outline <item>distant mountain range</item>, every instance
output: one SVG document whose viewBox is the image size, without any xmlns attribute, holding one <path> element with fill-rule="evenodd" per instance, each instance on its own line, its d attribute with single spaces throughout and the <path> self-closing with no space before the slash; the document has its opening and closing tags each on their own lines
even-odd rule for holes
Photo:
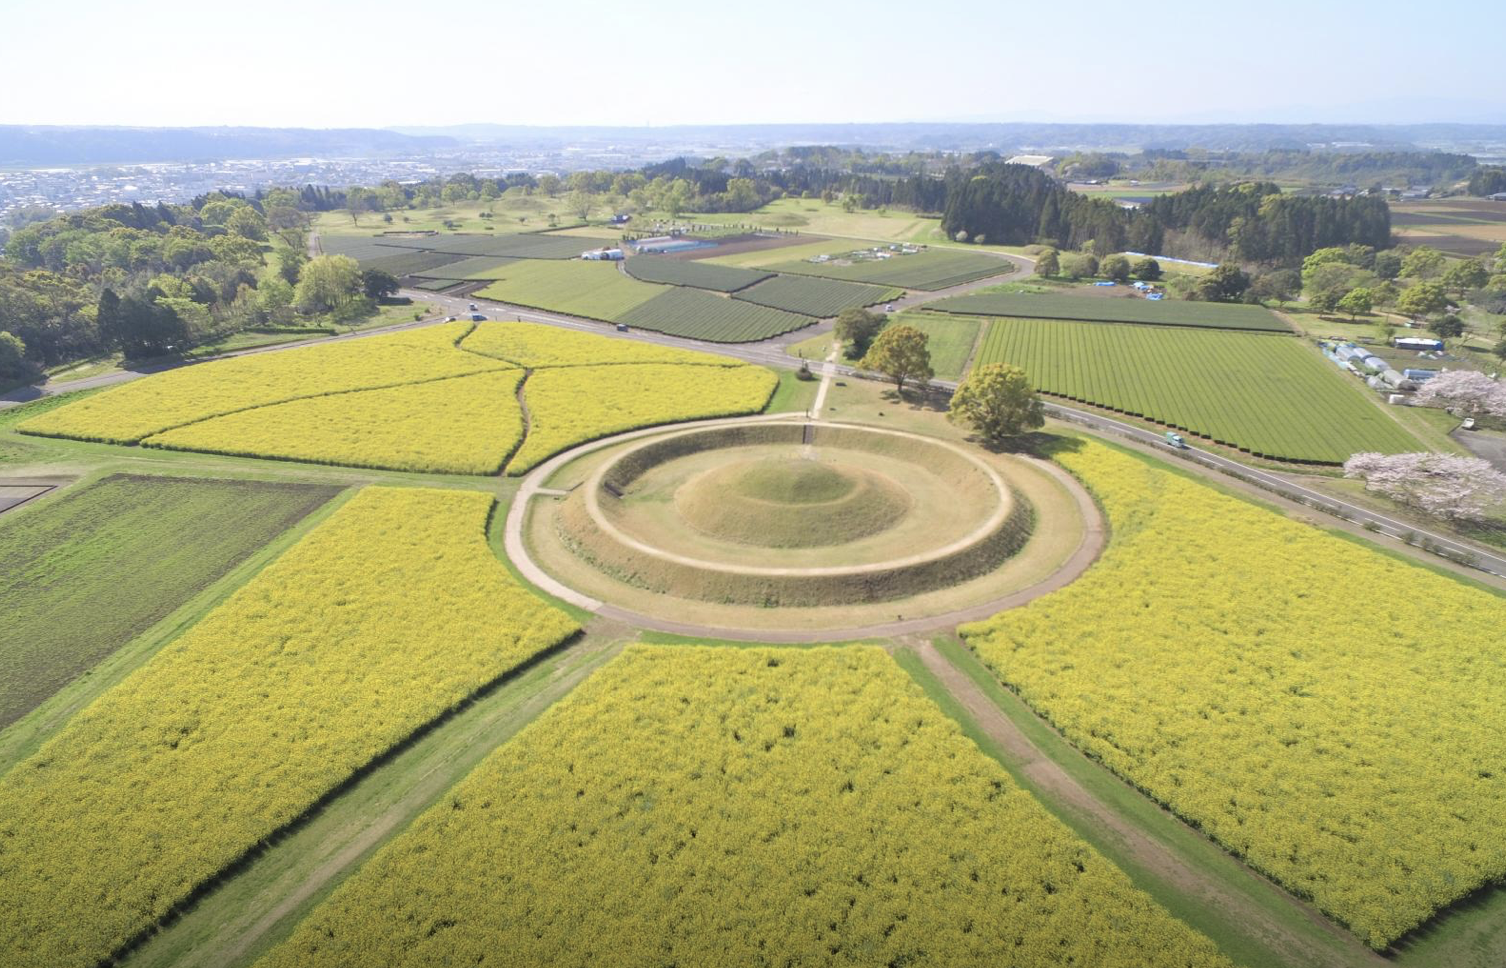
<svg viewBox="0 0 1506 968">
<path fill-rule="evenodd" d="M 317 129 L 237 127 L 191 127 L 185 128 L 0 125 L 0 167 L 30 167 L 120 163 L 221 161 L 231 159 L 265 160 L 313 155 L 325 156 L 414 155 L 457 146 L 453 138 L 433 136 L 415 136 L 383 129 Z"/>
<path fill-rule="evenodd" d="M 1255 151 L 1316 145 L 1367 145 L 1390 150 L 1489 147 L 1497 157 L 1506 143 L 1506 124 L 1136 124 L 1024 122 L 915 122 L 871 124 L 682 125 L 659 127 L 541 127 L 495 124 L 337 129 L 230 127 L 176 128 L 0 125 L 0 167 L 34 167 L 120 163 L 221 161 L 231 159 L 265 160 L 312 156 L 331 157 L 422 156 L 474 147 L 558 150 L 574 146 L 628 146 L 659 149 L 665 155 L 704 152 L 751 152 L 793 145 L 828 144 L 887 150 L 1119 150 L 1195 148 Z"/>
<path fill-rule="evenodd" d="M 1034 147 L 1063 150 L 1094 149 L 1201 148 L 1220 150 L 1260 150 L 1335 144 L 1367 144 L 1393 149 L 1428 147 L 1444 143 L 1506 143 L 1506 124 L 1170 124 L 1022 122 L 905 122 L 901 123 L 709 125 L 685 125 L 654 127 L 538 127 L 492 124 L 469 124 L 449 126 L 396 126 L 390 130 L 417 136 L 441 136 L 472 143 L 565 144 L 600 144 L 691 143 L 778 146 L 809 144 L 827 144 L 898 149 L 969 149 Z"/>
</svg>

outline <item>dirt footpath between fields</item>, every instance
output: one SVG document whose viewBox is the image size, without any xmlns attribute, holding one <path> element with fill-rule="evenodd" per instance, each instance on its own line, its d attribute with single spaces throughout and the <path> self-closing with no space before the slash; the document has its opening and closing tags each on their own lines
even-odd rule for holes
<svg viewBox="0 0 1506 968">
<path fill-rule="evenodd" d="M 1019 769 L 1044 795 L 1110 833 L 1136 865 L 1216 910 L 1227 923 L 1239 925 L 1267 946 L 1285 954 L 1291 964 L 1310 967 L 1389 964 L 1311 908 L 1291 900 L 1307 919 L 1352 949 L 1347 958 L 1295 934 L 1257 905 L 1182 859 L 1172 850 L 1098 799 L 1037 747 L 970 678 L 943 656 L 928 640 L 911 645 L 926 667 L 963 708 L 982 731 L 1003 748 Z M 1247 873 L 1276 895 L 1287 897 L 1253 871 Z"/>
</svg>

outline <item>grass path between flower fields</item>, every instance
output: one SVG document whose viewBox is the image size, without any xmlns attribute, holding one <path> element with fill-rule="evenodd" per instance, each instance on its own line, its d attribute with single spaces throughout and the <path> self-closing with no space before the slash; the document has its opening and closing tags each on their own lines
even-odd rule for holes
<svg viewBox="0 0 1506 968">
<path fill-rule="evenodd" d="M 630 629 L 594 622 L 582 637 L 517 678 L 481 696 L 440 727 L 406 749 L 320 812 L 266 847 L 257 860 L 223 879 L 214 891 L 177 921 L 171 923 L 122 961 L 125 966 L 227 968 L 249 964 L 290 933 L 300 920 L 384 843 L 429 807 L 495 748 L 504 743 L 608 660 L 633 636 Z"/>
<path fill-rule="evenodd" d="M 982 749 L 996 759 L 1060 819 L 1109 858 L 1177 917 L 1213 939 L 1225 954 L 1244 966 L 1300 965 L 1306 968 L 1353 968 L 1388 964 L 1348 933 L 1258 875 L 1080 753 L 995 681 L 989 672 L 955 639 L 912 640 L 895 651 L 896 659 Z"/>
</svg>

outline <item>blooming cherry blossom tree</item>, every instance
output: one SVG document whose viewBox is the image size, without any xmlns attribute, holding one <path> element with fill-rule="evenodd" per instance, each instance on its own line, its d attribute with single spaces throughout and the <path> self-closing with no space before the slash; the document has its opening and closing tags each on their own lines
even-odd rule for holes
<svg viewBox="0 0 1506 968">
<path fill-rule="evenodd" d="M 1453 520 L 1477 520 L 1506 501 L 1506 475 L 1479 458 L 1429 453 L 1384 454 L 1368 452 L 1353 455 L 1344 465 L 1345 477 L 1364 479 L 1367 490 L 1379 493 L 1430 514 Z"/>
<path fill-rule="evenodd" d="M 1492 415 L 1497 416 L 1506 416 L 1506 385 L 1481 372 L 1466 370 L 1451 370 L 1440 374 L 1422 384 L 1415 397 L 1418 403 L 1427 404 L 1438 402 L 1464 410 L 1470 416 Z"/>
</svg>

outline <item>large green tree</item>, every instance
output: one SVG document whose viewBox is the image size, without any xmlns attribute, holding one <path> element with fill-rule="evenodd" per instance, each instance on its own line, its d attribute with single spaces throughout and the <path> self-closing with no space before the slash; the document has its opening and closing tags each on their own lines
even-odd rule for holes
<svg viewBox="0 0 1506 968">
<path fill-rule="evenodd" d="M 968 425 L 983 438 L 992 443 L 998 443 L 1044 425 L 1044 409 L 1023 369 L 1007 363 L 990 363 L 974 369 L 960 385 L 952 398 L 948 420 Z"/>
<path fill-rule="evenodd" d="M 0 331 L 0 380 L 16 380 L 27 374 L 29 367 L 25 357 L 25 345 L 21 339 L 6 331 Z"/>
<path fill-rule="evenodd" d="M 1403 291 L 1397 300 L 1397 310 L 1415 320 L 1441 312 L 1448 304 L 1447 294 L 1441 285 L 1433 282 L 1420 282 Z"/>
<path fill-rule="evenodd" d="M 1463 260 L 1452 265 L 1445 271 L 1440 281 L 1445 289 L 1454 292 L 1462 299 L 1466 291 L 1485 286 L 1489 279 L 1489 272 L 1481 262 L 1474 260 Z"/>
<path fill-rule="evenodd" d="M 891 325 L 880 333 L 858 365 L 862 368 L 884 374 L 895 382 L 897 391 L 902 395 L 907 382 L 928 382 L 933 375 L 928 347 L 928 334 L 909 325 Z"/>
<path fill-rule="evenodd" d="M 1444 271 L 1446 261 L 1442 253 L 1428 246 L 1420 246 L 1406 254 L 1403 259 L 1400 274 L 1405 277 L 1427 280 L 1435 277 Z"/>
<path fill-rule="evenodd" d="M 840 312 L 834 324 L 834 336 L 844 344 L 844 353 L 850 359 L 861 359 L 867 352 L 874 339 L 889 321 L 886 315 L 857 307 L 851 307 Z"/>
<path fill-rule="evenodd" d="M 1128 282 L 1131 276 L 1131 264 L 1125 256 L 1117 254 L 1105 257 L 1100 263 L 1099 272 L 1104 278 L 1123 284 Z"/>
<path fill-rule="evenodd" d="M 1346 294 L 1337 302 L 1336 309 L 1349 313 L 1352 321 L 1356 318 L 1358 314 L 1368 314 L 1373 309 L 1373 295 L 1370 289 L 1363 287 L 1357 287 Z"/>
<path fill-rule="evenodd" d="M 361 291 L 362 278 L 358 263 L 346 255 L 324 254 L 312 259 L 302 267 L 295 293 L 295 303 L 301 309 L 311 312 L 324 312 L 343 307 Z"/>
</svg>

